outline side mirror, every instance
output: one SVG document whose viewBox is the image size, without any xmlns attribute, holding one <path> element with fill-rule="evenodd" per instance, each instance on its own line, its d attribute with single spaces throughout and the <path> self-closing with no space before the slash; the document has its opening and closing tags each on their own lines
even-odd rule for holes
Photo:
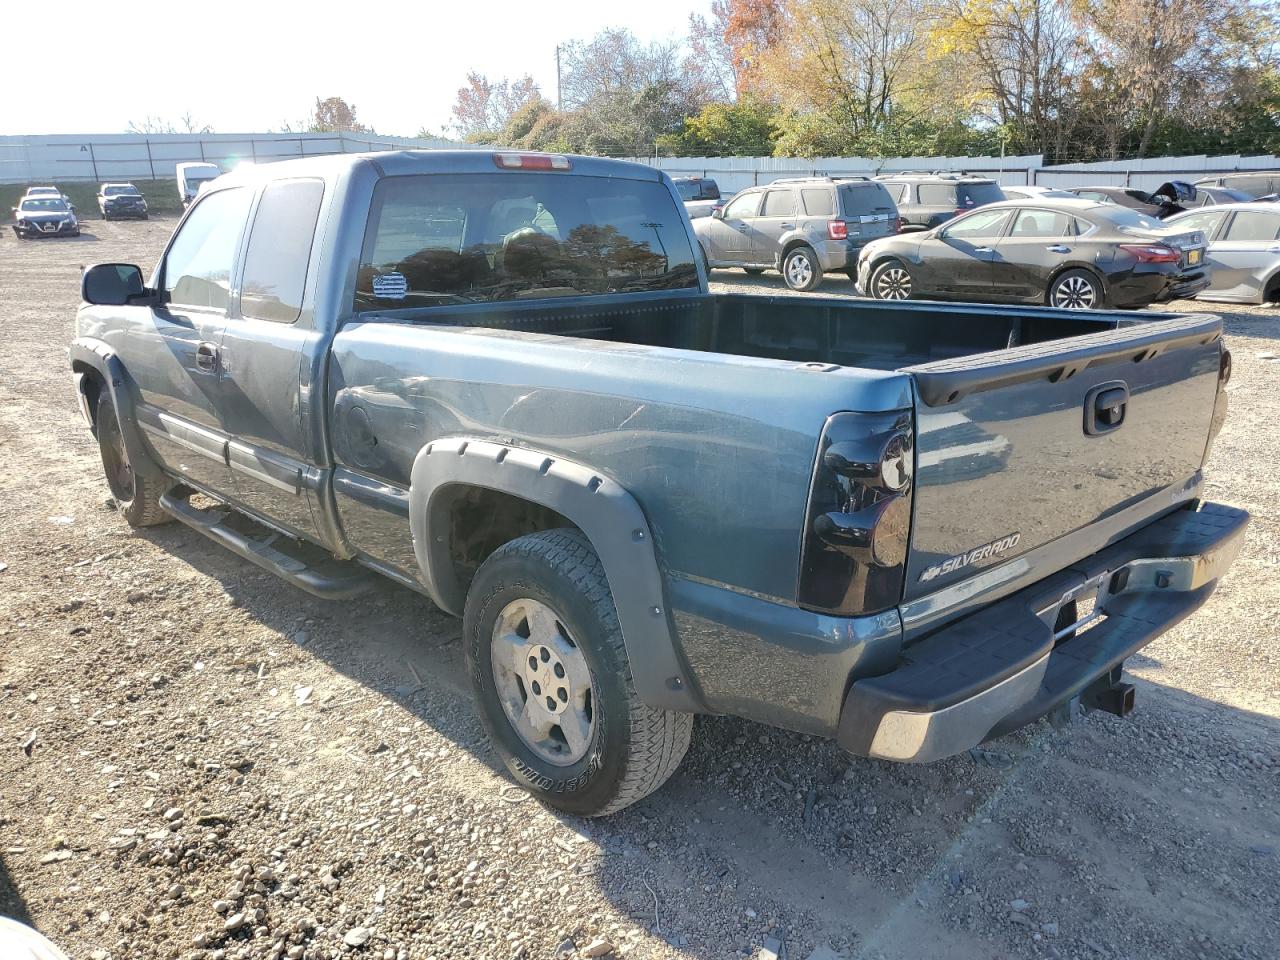
<svg viewBox="0 0 1280 960">
<path fill-rule="evenodd" d="M 108 263 L 90 266 L 82 276 L 82 299 L 89 304 L 109 306 L 123 306 L 147 297 L 148 293 L 140 269 L 133 264 Z"/>
<path fill-rule="evenodd" d="M 724 219 L 724 209 L 721 205 L 716 207 L 713 207 L 711 215 L 714 219 Z"/>
</svg>

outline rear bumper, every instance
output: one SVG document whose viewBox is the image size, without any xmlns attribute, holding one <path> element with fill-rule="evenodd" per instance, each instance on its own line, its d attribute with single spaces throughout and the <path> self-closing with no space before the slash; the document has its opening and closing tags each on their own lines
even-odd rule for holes
<svg viewBox="0 0 1280 960">
<path fill-rule="evenodd" d="M 1114 276 L 1109 281 L 1108 295 L 1112 306 L 1144 306 L 1151 303 L 1161 303 L 1176 299 L 1190 298 L 1209 286 L 1210 279 L 1206 271 L 1187 274 L 1167 274 L 1154 270 L 1144 272 L 1134 271 Z"/>
<path fill-rule="evenodd" d="M 1088 559 L 946 627 L 907 649 L 893 672 L 855 682 L 846 695 L 836 740 L 847 750 L 860 755 L 905 762 L 929 762 L 959 753 L 1032 722 L 1078 694 L 1204 604 L 1238 553 L 1249 519 L 1247 511 L 1209 502 L 1194 510 L 1177 510 Z M 1097 619 L 1076 630 L 1054 629 L 1063 607 L 1096 594 Z"/>
<path fill-rule="evenodd" d="M 858 255 L 864 247 L 880 237 L 869 237 L 867 238 L 850 238 L 846 240 L 819 240 L 815 245 L 821 267 L 826 272 L 843 272 L 855 270 L 857 266 Z"/>
</svg>

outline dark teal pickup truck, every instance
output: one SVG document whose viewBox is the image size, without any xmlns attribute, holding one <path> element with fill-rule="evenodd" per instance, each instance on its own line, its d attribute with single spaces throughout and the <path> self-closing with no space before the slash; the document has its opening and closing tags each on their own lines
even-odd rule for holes
<svg viewBox="0 0 1280 960">
<path fill-rule="evenodd" d="M 834 739 L 858 755 L 919 763 L 955 754 L 1075 702 L 1125 714 L 1134 692 L 1119 674 L 1124 659 L 1205 603 L 1238 551 L 1248 514 L 1202 499 L 1202 468 L 1225 413 L 1230 363 L 1217 318 L 814 298 L 712 295 L 680 200 L 667 176 L 641 165 L 590 158 L 469 151 L 389 153 L 283 161 L 218 178 L 190 207 L 149 280 L 133 265 L 106 264 L 87 269 L 70 361 L 83 414 L 98 438 L 108 482 L 120 510 L 134 526 L 178 520 L 317 597 L 349 598 L 383 575 L 463 618 L 466 653 L 482 720 L 515 778 L 553 805 L 586 815 L 613 812 L 658 788 L 680 764 L 696 712 L 732 714 Z"/>
</svg>

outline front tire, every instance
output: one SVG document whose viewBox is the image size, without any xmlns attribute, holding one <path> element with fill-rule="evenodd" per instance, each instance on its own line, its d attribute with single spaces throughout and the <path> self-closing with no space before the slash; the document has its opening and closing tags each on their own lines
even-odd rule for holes
<svg viewBox="0 0 1280 960">
<path fill-rule="evenodd" d="M 1080 269 L 1066 270 L 1050 284 L 1046 297 L 1046 302 L 1049 306 L 1071 310 L 1102 309 L 1105 305 L 1104 292 L 1100 281 L 1090 272 Z"/>
<path fill-rule="evenodd" d="M 816 254 L 812 248 L 806 245 L 800 245 L 788 252 L 783 262 L 783 278 L 790 289 L 802 292 L 812 291 L 822 282 L 823 273 Z"/>
<path fill-rule="evenodd" d="M 464 616 L 465 653 L 482 723 L 513 778 L 538 798 L 556 808 L 579 815 L 600 816 L 616 812 L 657 790 L 674 772 L 688 748 L 693 716 L 646 706 L 636 693 L 608 582 L 594 549 L 578 530 L 558 529 L 524 536 L 501 547 L 482 564 L 468 592 Z"/>
<path fill-rule="evenodd" d="M 103 384 L 99 392 L 95 420 L 97 437 L 105 476 L 119 512 L 131 526 L 137 528 L 154 526 L 169 522 L 173 518 L 159 506 L 159 498 L 165 492 L 150 478 L 135 471 L 127 453 L 110 390 Z"/>
<path fill-rule="evenodd" d="M 867 293 L 873 298 L 880 300 L 910 300 L 915 292 L 913 276 L 906 264 L 896 259 L 889 259 L 876 266 L 869 277 Z"/>
</svg>

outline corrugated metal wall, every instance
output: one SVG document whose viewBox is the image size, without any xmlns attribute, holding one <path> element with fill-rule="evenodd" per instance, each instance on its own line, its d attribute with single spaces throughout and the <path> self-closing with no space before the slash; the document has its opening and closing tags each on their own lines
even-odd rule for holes
<svg viewBox="0 0 1280 960">
<path fill-rule="evenodd" d="M 1096 185 L 1127 185 L 1150 190 L 1171 179 L 1195 180 L 1206 175 L 1256 169 L 1280 169 L 1280 158 L 1273 156 L 1196 156 L 1044 166 L 1042 155 L 1010 157 L 924 157 L 890 158 L 837 157 L 806 159 L 763 157 L 718 157 L 636 158 L 674 175 L 707 176 L 715 179 L 726 196 L 746 187 L 787 177 L 821 174 L 852 176 L 867 176 L 912 170 L 961 170 L 992 177 L 1005 185 L 1032 184 L 1055 187 L 1070 187 Z"/>
<path fill-rule="evenodd" d="M 366 134 L 328 133 L 305 134 L 94 135 L 0 136 L 0 183 L 27 183 L 80 180 L 91 181 L 173 179 L 177 162 L 202 161 L 218 163 L 226 171 L 241 161 L 267 161 L 310 155 L 422 148 L 455 148 L 467 146 L 438 138 L 425 139 L 382 137 Z"/>
</svg>

